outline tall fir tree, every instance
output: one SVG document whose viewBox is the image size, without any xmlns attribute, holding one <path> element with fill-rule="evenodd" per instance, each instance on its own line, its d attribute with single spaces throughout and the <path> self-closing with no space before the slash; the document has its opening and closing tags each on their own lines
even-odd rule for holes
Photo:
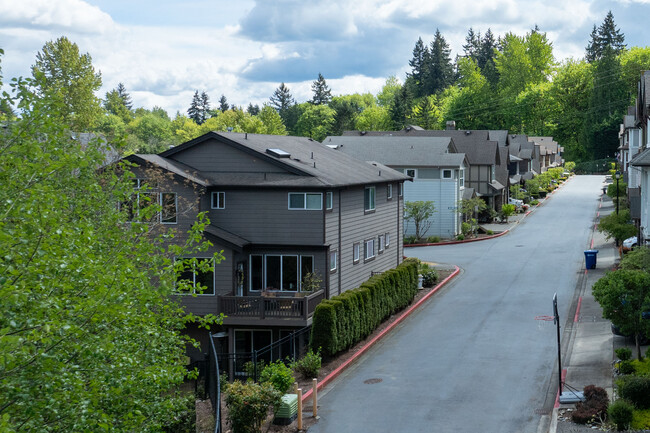
<svg viewBox="0 0 650 433">
<path fill-rule="evenodd" d="M 606 48 L 609 46 L 616 55 L 620 54 L 626 47 L 624 34 L 616 27 L 613 14 L 610 10 L 607 14 L 602 24 L 598 27 L 597 32 L 595 24 L 590 36 L 590 40 L 586 48 L 586 52 L 585 57 L 588 62 L 592 63 L 599 60 L 603 57 Z"/>
<path fill-rule="evenodd" d="M 482 74 L 494 88 L 497 84 L 499 79 L 499 74 L 494 61 L 499 45 L 495 39 L 493 34 L 490 28 L 488 28 L 481 41 L 477 62 L 476 62 L 481 71 Z"/>
<path fill-rule="evenodd" d="M 249 105 L 247 108 L 247 113 L 253 116 L 255 116 L 259 114 L 260 113 L 260 109 L 259 105 L 255 104 L 254 106 L 252 103 L 249 103 Z"/>
<path fill-rule="evenodd" d="M 447 42 L 438 29 L 437 29 L 429 50 L 429 58 L 427 64 L 427 73 L 425 79 L 425 87 L 425 95 L 438 94 L 454 82 L 454 67 L 450 58 L 451 51 Z"/>
<path fill-rule="evenodd" d="M 229 110 L 231 108 L 228 103 L 227 100 L 226 96 L 222 94 L 219 100 L 219 109 L 221 112 L 225 112 Z"/>
<path fill-rule="evenodd" d="M 132 110 L 133 108 L 131 97 L 127 91 L 123 83 L 119 82 L 117 87 L 116 90 L 118 95 L 122 100 L 124 105 L 128 110 Z"/>
<path fill-rule="evenodd" d="M 290 90 L 283 81 L 274 92 L 269 99 L 270 99 L 271 105 L 280 115 L 290 107 L 295 104 L 294 98 L 290 92 Z"/>
<path fill-rule="evenodd" d="M 425 81 L 427 73 L 427 64 L 429 57 L 429 49 L 424 43 L 421 36 L 416 43 L 413 50 L 413 56 L 408 65 L 411 67 L 411 72 L 407 74 L 407 78 L 410 82 L 416 91 L 415 96 L 418 97 L 425 95 Z"/>
<path fill-rule="evenodd" d="M 203 117 L 201 113 L 201 97 L 197 89 L 193 96 L 190 106 L 187 111 L 189 118 L 199 125 L 203 123 Z"/>
<path fill-rule="evenodd" d="M 479 62 L 479 57 L 481 50 L 482 41 L 480 32 L 476 33 L 474 32 L 473 28 L 470 27 L 467 35 L 465 39 L 466 43 L 463 45 L 464 55 L 465 57 L 473 59 L 478 65 Z"/>
<path fill-rule="evenodd" d="M 331 91 L 328 86 L 325 79 L 320 72 L 317 79 L 312 84 L 311 88 L 314 96 L 310 102 L 315 105 L 325 105 L 329 103 L 332 98 Z"/>
<path fill-rule="evenodd" d="M 586 53 L 585 58 L 587 62 L 591 63 L 597 60 L 599 53 L 599 39 L 597 27 L 594 23 L 592 31 L 590 35 L 590 39 L 588 44 L 586 48 Z"/>
</svg>

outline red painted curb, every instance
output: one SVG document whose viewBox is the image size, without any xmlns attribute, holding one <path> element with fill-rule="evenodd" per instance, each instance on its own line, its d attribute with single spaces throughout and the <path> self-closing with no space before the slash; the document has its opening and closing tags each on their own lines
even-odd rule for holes
<svg viewBox="0 0 650 433">
<path fill-rule="evenodd" d="M 442 287 L 448 283 L 453 278 L 459 274 L 460 270 L 459 266 L 455 266 L 454 272 L 442 281 L 433 289 L 417 302 L 401 314 L 402 315 L 389 326 L 365 345 L 356 353 L 339 367 L 333 371 L 317 384 L 317 391 L 319 391 L 333 380 L 371 347 L 380 340 L 388 333 L 392 330 L 399 324 L 423 303 L 427 300 Z M 312 388 L 303 395 L 302 399 L 304 403 L 311 395 L 313 391 Z"/>
<path fill-rule="evenodd" d="M 560 395 L 560 391 L 559 388 L 556 396 L 556 400 L 555 403 L 554 408 L 559 408 L 560 404 L 559 401 Z M 563 369 L 561 376 L 561 381 L 563 385 L 565 382 L 567 371 L 566 369 Z"/>
<path fill-rule="evenodd" d="M 574 323 L 577 323 L 579 319 L 579 315 L 582 301 L 582 297 L 579 297 L 579 298 L 576 311 L 574 318 Z"/>
</svg>

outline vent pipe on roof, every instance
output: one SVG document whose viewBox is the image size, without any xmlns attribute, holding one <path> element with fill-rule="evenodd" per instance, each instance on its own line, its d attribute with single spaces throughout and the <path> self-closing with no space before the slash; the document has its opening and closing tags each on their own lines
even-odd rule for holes
<svg viewBox="0 0 650 433">
<path fill-rule="evenodd" d="M 314 154 L 312 150 L 311 155 L 311 159 L 314 159 Z"/>
<path fill-rule="evenodd" d="M 316 168 L 316 163 L 314 160 L 313 167 Z"/>
<path fill-rule="evenodd" d="M 245 134 L 245 139 L 247 139 L 247 131 Z"/>
<path fill-rule="evenodd" d="M 381 176 L 381 170 L 379 170 L 378 175 Z"/>
</svg>

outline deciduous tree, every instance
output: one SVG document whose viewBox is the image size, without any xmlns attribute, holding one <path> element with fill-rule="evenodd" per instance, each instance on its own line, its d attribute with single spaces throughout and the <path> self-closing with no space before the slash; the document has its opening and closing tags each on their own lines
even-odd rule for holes
<svg viewBox="0 0 650 433">
<path fill-rule="evenodd" d="M 431 217 L 432 217 L 435 211 L 435 206 L 433 201 L 414 201 L 412 202 L 405 202 L 404 207 L 404 217 L 406 221 L 412 221 L 415 229 L 415 235 L 417 240 L 423 239 L 428 231 L 432 223 Z"/>
</svg>

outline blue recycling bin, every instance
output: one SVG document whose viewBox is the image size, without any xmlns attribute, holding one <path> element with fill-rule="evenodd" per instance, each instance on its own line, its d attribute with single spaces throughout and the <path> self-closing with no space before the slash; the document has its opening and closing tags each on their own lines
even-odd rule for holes
<svg viewBox="0 0 650 433">
<path fill-rule="evenodd" d="M 584 252 L 585 256 L 585 260 L 586 268 L 588 269 L 592 269 L 596 268 L 598 250 L 585 250 Z"/>
</svg>

